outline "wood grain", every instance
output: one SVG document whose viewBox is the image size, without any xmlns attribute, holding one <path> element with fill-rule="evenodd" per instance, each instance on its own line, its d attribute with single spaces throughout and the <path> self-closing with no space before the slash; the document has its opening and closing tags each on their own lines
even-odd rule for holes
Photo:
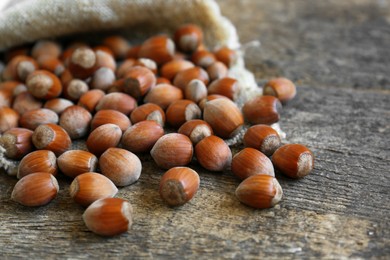
<svg viewBox="0 0 390 260">
<path fill-rule="evenodd" d="M 390 1 L 351 0 L 345 1 L 318 1 L 300 0 L 294 1 L 220 0 L 222 12 L 234 22 L 243 42 L 258 39 L 262 42 L 261 50 L 249 49 L 247 63 L 255 72 L 260 85 L 268 78 L 278 75 L 289 77 L 298 83 L 298 96 L 284 107 L 280 124 L 287 135 L 286 143 L 302 143 L 311 148 L 316 157 L 314 172 L 301 180 L 293 180 L 277 175 L 284 192 L 284 199 L 274 209 L 254 210 L 239 203 L 233 194 L 239 182 L 229 170 L 223 173 L 209 173 L 193 162 L 191 166 L 200 173 L 201 181 L 200 190 L 192 201 L 180 208 L 168 208 L 161 200 L 158 193 L 159 178 L 163 172 L 147 156 L 143 157 L 144 167 L 140 180 L 134 185 L 120 189 L 118 196 L 129 200 L 134 208 L 134 224 L 130 232 L 114 238 L 102 238 L 88 231 L 80 218 L 84 209 L 71 201 L 69 194 L 70 179 L 61 176 L 59 197 L 43 208 L 25 208 L 9 200 L 16 179 L 0 173 L 0 252 L 2 257 L 61 258 L 81 259 L 90 258 L 159 258 L 220 259 L 225 258 L 248 259 L 309 259 L 325 258 L 330 259 L 388 259 L 390 255 L 390 90 L 390 76 L 388 72 L 390 61 L 390 14 L 382 5 L 390 6 Z"/>
</svg>

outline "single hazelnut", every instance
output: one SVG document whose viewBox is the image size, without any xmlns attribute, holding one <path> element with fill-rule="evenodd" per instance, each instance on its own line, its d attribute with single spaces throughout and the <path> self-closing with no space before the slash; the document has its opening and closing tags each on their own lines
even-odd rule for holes
<svg viewBox="0 0 390 260">
<path fill-rule="evenodd" d="M 12 128 L 14 128 L 18 126 L 19 115 L 14 109 L 7 107 L 0 107 L 0 134 L 1 134 Z"/>
<path fill-rule="evenodd" d="M 209 101 L 205 104 L 203 117 L 205 121 L 211 125 L 215 134 L 223 138 L 228 138 L 233 136 L 239 131 L 240 131 L 244 122 L 242 113 L 241 112 L 235 103 L 228 99 L 219 98 L 214 100 Z"/>
<path fill-rule="evenodd" d="M 105 124 L 98 127 L 91 132 L 86 142 L 87 147 L 90 152 L 97 156 L 99 156 L 109 148 L 116 147 L 119 143 L 121 139 L 122 134 L 122 130 L 117 125 L 113 124 Z"/>
<path fill-rule="evenodd" d="M 183 25 L 176 30 L 174 34 L 174 39 L 175 43 L 178 48 L 179 49 L 184 52 L 191 52 L 189 53 L 196 51 L 203 41 L 203 33 L 201 29 L 201 28 L 194 24 L 185 24 L 187 25 Z"/>
<path fill-rule="evenodd" d="M 91 113 L 95 111 L 95 108 L 99 101 L 103 98 L 105 94 L 102 90 L 98 89 L 93 89 L 86 92 L 82 95 L 78 101 L 77 105 L 82 107 L 86 109 Z"/>
<path fill-rule="evenodd" d="M 196 119 L 185 122 L 178 130 L 178 133 L 188 136 L 194 145 L 206 137 L 213 135 L 213 131 L 210 125 L 206 122 L 202 120 Z"/>
<path fill-rule="evenodd" d="M 89 46 L 84 42 L 77 41 L 71 43 L 66 47 L 62 53 L 60 58 L 68 68 L 69 65 L 72 57 L 72 55 L 77 48 L 89 48 Z"/>
<path fill-rule="evenodd" d="M 184 166 L 190 163 L 192 159 L 193 153 L 193 149 L 191 141 L 187 136 L 181 134 L 175 133 L 170 133 L 172 134 L 167 134 L 158 139 L 150 152 L 152 157 L 158 166 L 164 169 L 169 169 L 178 166 Z"/>
<path fill-rule="evenodd" d="M 214 53 L 216 57 L 217 60 L 222 62 L 229 68 L 237 62 L 238 56 L 235 50 L 233 50 L 225 46 L 219 49 Z"/>
<path fill-rule="evenodd" d="M 169 80 L 173 80 L 176 75 L 181 71 L 191 68 L 192 68 L 195 66 L 191 61 L 183 60 L 173 60 L 166 63 L 161 67 L 160 71 L 160 75 L 163 77 L 168 79 Z"/>
<path fill-rule="evenodd" d="M 7 158 L 19 160 L 20 159 L 27 154 L 32 151 L 33 147 L 32 142 L 32 131 L 28 129 L 22 128 L 12 128 L 4 132 L 0 137 L 0 144 L 5 150 L 5 155 Z"/>
<path fill-rule="evenodd" d="M 22 159 L 19 164 L 17 174 L 17 178 L 20 179 L 27 175 L 37 172 L 46 172 L 51 174 L 55 176 L 57 175 L 57 160 L 56 156 L 52 151 L 46 150 L 39 150 L 26 154 Z"/>
<path fill-rule="evenodd" d="M 0 107 L 10 107 L 13 101 L 13 94 L 11 90 L 0 89 Z"/>
<path fill-rule="evenodd" d="M 71 101 L 67 99 L 63 98 L 53 98 L 55 99 L 51 99 L 45 102 L 44 107 L 44 108 L 49 109 L 54 112 L 58 114 L 58 115 L 62 113 L 64 110 L 70 106 L 71 106 L 75 104 Z"/>
<path fill-rule="evenodd" d="M 148 120 L 154 121 L 163 127 L 165 123 L 165 114 L 161 107 L 155 104 L 151 103 L 146 103 L 134 109 L 130 116 L 131 122 L 135 124 L 136 123 L 143 121 Z"/>
<path fill-rule="evenodd" d="M 305 146 L 300 144 L 287 144 L 278 148 L 274 153 L 272 157 L 272 162 L 274 165 L 275 169 L 279 171 L 285 175 L 292 178 L 301 178 L 309 174 L 313 170 L 314 166 L 314 156 L 312 152 Z"/>
<path fill-rule="evenodd" d="M 263 95 L 267 95 L 274 96 L 279 99 L 282 103 L 286 102 L 294 98 L 296 94 L 296 88 L 293 82 L 290 80 L 286 78 L 274 78 L 267 82 L 263 88 Z"/>
<path fill-rule="evenodd" d="M 152 88 L 145 97 L 144 100 L 145 103 L 151 103 L 155 104 L 159 106 L 163 109 L 165 110 L 171 103 L 178 100 L 183 99 L 183 94 L 181 90 L 180 89 L 169 84 L 159 84 Z"/>
<path fill-rule="evenodd" d="M 207 72 L 211 81 L 212 81 L 226 77 L 227 77 L 228 73 L 228 69 L 225 64 L 219 61 L 217 61 L 208 66 L 207 68 Z"/>
<path fill-rule="evenodd" d="M 208 95 L 204 98 L 199 101 L 198 104 L 198 105 L 201 109 L 203 112 L 206 103 L 209 101 L 216 99 L 222 98 L 224 99 L 228 99 L 227 97 L 222 95 L 216 94 L 211 94 L 213 95 Z"/>
<path fill-rule="evenodd" d="M 116 92 L 105 95 L 101 100 L 100 100 L 96 106 L 96 111 L 111 109 L 116 110 L 126 115 L 128 115 L 136 108 L 137 104 L 136 100 L 132 97 L 130 95 L 123 93 Z"/>
<path fill-rule="evenodd" d="M 33 130 L 35 130 L 39 125 L 44 124 L 53 123 L 51 124 L 56 124 L 59 122 L 59 118 L 57 114 L 53 111 L 49 109 L 45 108 L 39 108 L 41 109 L 37 109 L 25 112 L 21 117 L 19 121 L 20 125 L 21 126 L 28 129 Z"/>
<path fill-rule="evenodd" d="M 86 172 L 75 177 L 71 184 L 69 188 L 70 195 L 76 203 L 86 207 L 99 199 L 110 198 L 114 197 L 118 191 L 117 187 L 116 187 L 112 181 L 103 175 L 98 173 L 90 172 Z"/>
<path fill-rule="evenodd" d="M 121 63 L 116 71 L 116 74 L 117 78 L 123 78 L 129 69 L 135 66 L 136 66 L 136 64 L 137 60 L 132 58 L 128 58 Z"/>
<path fill-rule="evenodd" d="M 106 67 L 101 67 L 93 74 L 92 79 L 90 84 L 93 89 L 99 89 L 103 91 L 107 91 L 111 86 L 116 79 L 114 73 L 110 68 Z"/>
<path fill-rule="evenodd" d="M 130 46 L 128 42 L 124 37 L 118 35 L 115 35 L 107 37 L 103 40 L 103 45 L 107 46 L 114 54 L 115 58 L 117 59 L 121 59 L 125 58 L 127 53 L 130 48 Z"/>
<path fill-rule="evenodd" d="M 63 96 L 68 99 L 73 101 L 77 102 L 81 96 L 89 90 L 89 86 L 88 85 L 85 81 L 78 79 L 72 79 L 68 84 L 64 85 L 63 92 Z"/>
<path fill-rule="evenodd" d="M 158 36 L 154 36 L 148 39 L 142 44 L 138 54 L 139 58 L 148 58 L 153 60 L 159 65 L 163 64 L 173 59 L 173 56 L 175 52 L 175 45 L 173 41 L 171 39 L 164 35 L 160 35 Z"/>
<path fill-rule="evenodd" d="M 280 101 L 276 98 L 272 96 L 260 96 L 248 101 L 244 105 L 242 109 L 245 119 L 249 122 L 253 124 L 266 124 L 270 125 L 279 121 L 280 117 L 280 112 L 282 108 Z"/>
<path fill-rule="evenodd" d="M 216 136 L 212 135 L 204 138 L 196 144 L 195 149 L 195 155 L 197 159 L 201 166 L 208 170 L 213 171 L 222 171 L 230 166 L 232 159 L 232 154 L 230 149 L 228 145 L 224 141 L 224 140 Z"/>
<path fill-rule="evenodd" d="M 278 147 L 279 148 L 281 144 L 281 140 L 279 135 L 276 130 L 271 127 L 267 125 L 263 125 L 255 125 L 250 127 L 246 132 L 244 136 L 243 142 L 246 147 L 250 147 L 258 150 L 270 157 Z"/>
<path fill-rule="evenodd" d="M 106 50 L 101 50 L 103 49 L 97 50 L 94 48 L 96 56 L 97 61 L 96 62 L 96 66 L 99 68 L 104 67 L 114 72 L 116 71 L 117 65 L 115 60 L 112 54 Z"/>
<path fill-rule="evenodd" d="M 77 139 L 83 137 L 87 135 L 89 130 L 89 126 L 92 119 L 92 116 L 90 112 L 84 108 L 76 105 L 68 107 L 64 110 L 60 117 L 59 121 L 59 125 L 66 130 L 72 140 Z"/>
<path fill-rule="evenodd" d="M 28 111 L 41 108 L 44 104 L 39 100 L 35 98 L 27 91 L 24 92 L 20 93 L 15 97 L 12 108 L 18 113 L 21 115 Z"/>
<path fill-rule="evenodd" d="M 19 55 L 14 57 L 13 57 L 6 66 L 3 72 L 3 79 L 6 80 L 15 80 L 24 82 L 28 76 L 30 74 L 36 70 L 38 70 L 39 66 L 37 62 L 32 58 L 28 56 L 23 55 Z"/>
<path fill-rule="evenodd" d="M 100 156 L 99 160 L 99 164 L 102 174 L 109 178 L 116 186 L 126 186 L 130 185 L 134 183 L 139 179 L 142 169 L 142 165 L 140 159 L 136 155 L 131 152 L 124 149 L 118 148 L 109 148 Z"/>
<path fill-rule="evenodd" d="M 68 68 L 74 77 L 80 79 L 86 79 L 92 76 L 94 72 L 98 69 L 97 62 L 97 58 L 95 53 L 91 48 L 87 47 L 77 47 L 72 53 L 69 62 Z"/>
<path fill-rule="evenodd" d="M 60 126 L 53 124 L 47 124 L 39 126 L 35 129 L 32 137 L 32 141 L 34 145 L 37 149 L 44 150 L 49 150 L 53 152 L 58 156 L 65 152 L 66 150 L 70 149 L 71 145 L 71 140 L 67 132 Z"/>
<path fill-rule="evenodd" d="M 128 117 L 119 111 L 107 109 L 108 110 L 101 110 L 96 113 L 93 118 L 91 122 L 91 130 L 93 130 L 102 125 L 109 124 L 114 124 L 118 126 L 122 131 L 123 132 L 127 130 L 131 125 L 131 123 Z"/>
<path fill-rule="evenodd" d="M 271 160 L 265 155 L 259 151 L 255 149 L 251 148 L 245 148 L 239 152 L 233 157 L 231 167 L 232 172 L 239 178 L 243 180 L 253 175 L 262 174 L 273 176 L 275 175 L 273 166 Z"/>
<path fill-rule="evenodd" d="M 118 198 L 104 198 L 106 199 L 101 199 L 94 202 L 84 211 L 83 218 L 84 222 L 89 230 L 99 235 L 104 236 L 111 236 L 118 235 L 122 233 L 127 232 L 131 227 L 133 222 L 132 219 L 133 211 L 132 207 L 130 203 L 122 199 Z"/>
<path fill-rule="evenodd" d="M 138 66 L 134 66 L 128 70 L 124 77 L 124 92 L 130 95 L 136 99 L 138 99 L 143 96 L 148 92 L 150 88 L 154 87 L 156 83 L 156 78 L 153 72 L 149 69 L 144 67 Z"/>
<path fill-rule="evenodd" d="M 184 91 L 189 82 L 190 82 L 195 79 L 201 80 L 207 86 L 209 82 L 209 78 L 207 72 L 203 69 L 199 67 L 194 67 L 178 72 L 174 78 L 173 83 L 173 85 L 179 88 L 183 91 Z"/>
<path fill-rule="evenodd" d="M 210 83 L 208 87 L 208 93 L 209 95 L 216 94 L 222 95 L 227 97 L 232 100 L 236 99 L 240 91 L 240 86 L 237 80 L 232 78 L 226 77 L 224 78 L 218 79 Z"/>
<path fill-rule="evenodd" d="M 136 60 L 135 65 L 135 66 L 139 66 L 144 67 L 148 69 L 154 73 L 152 74 L 157 74 L 158 68 L 158 67 L 157 63 L 153 60 L 146 58 L 140 58 Z"/>
<path fill-rule="evenodd" d="M 122 138 L 121 143 L 123 148 L 132 152 L 135 153 L 149 152 L 160 137 L 164 136 L 164 130 L 161 125 L 154 121 L 140 121 L 127 129 Z"/>
<path fill-rule="evenodd" d="M 69 177 L 74 178 L 79 175 L 86 172 L 92 172 L 96 171 L 98 163 L 97 157 L 93 154 L 89 152 L 81 150 L 69 150 L 60 155 L 57 159 L 57 164 L 60 171 L 64 174 Z"/>
<path fill-rule="evenodd" d="M 181 125 L 190 120 L 197 119 L 201 118 L 201 111 L 199 107 L 193 102 L 194 101 L 182 99 L 184 100 L 179 100 L 172 102 L 169 106 L 166 111 L 166 119 L 169 124 L 173 127 L 178 129 Z"/>
<path fill-rule="evenodd" d="M 241 182 L 237 188 L 235 193 L 240 202 L 248 206 L 261 209 L 270 208 L 274 206 L 282 199 L 283 193 L 282 189 L 276 178 L 268 175 L 255 175 L 247 178 Z"/>
<path fill-rule="evenodd" d="M 197 66 L 204 68 L 206 68 L 208 67 L 217 61 L 215 55 L 212 53 L 206 50 L 197 50 L 197 51 L 193 53 L 191 57 L 191 61 Z"/>
<path fill-rule="evenodd" d="M 59 43 L 49 40 L 40 40 L 35 43 L 33 47 L 32 46 L 31 54 L 34 59 L 37 59 L 43 56 L 47 56 L 57 58 L 59 58 L 62 52 L 62 49 Z"/>
<path fill-rule="evenodd" d="M 55 198 L 59 190 L 59 186 L 57 180 L 52 174 L 44 172 L 37 172 L 28 175 L 20 179 L 16 184 L 12 192 L 11 199 L 25 206 L 41 206 L 47 204 Z"/>
<path fill-rule="evenodd" d="M 38 70 L 33 72 L 27 77 L 26 81 L 26 85 L 29 92 L 35 97 L 39 99 L 44 99 L 46 100 L 57 97 L 62 93 L 62 85 L 58 77 L 52 73 L 48 71 L 42 70 Z"/>
<path fill-rule="evenodd" d="M 193 101 L 197 103 L 203 99 L 207 97 L 207 88 L 203 81 L 197 79 L 193 79 L 195 80 L 190 81 L 186 87 L 185 86 L 184 94 L 185 98 Z"/>
<path fill-rule="evenodd" d="M 186 167 L 174 167 L 165 172 L 160 181 L 159 193 L 164 202 L 170 206 L 180 206 L 186 203 L 192 199 L 198 190 L 200 183 L 200 179 L 198 173 L 190 168 Z"/>
<path fill-rule="evenodd" d="M 53 56 L 47 55 L 41 55 L 37 60 L 37 62 L 41 70 L 49 71 L 58 77 L 65 71 L 65 67 L 62 61 L 58 58 Z"/>
</svg>

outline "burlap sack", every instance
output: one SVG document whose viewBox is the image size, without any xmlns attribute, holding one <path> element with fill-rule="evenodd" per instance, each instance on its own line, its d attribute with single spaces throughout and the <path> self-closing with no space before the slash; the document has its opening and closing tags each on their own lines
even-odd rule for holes
<svg viewBox="0 0 390 260">
<path fill-rule="evenodd" d="M 97 33 L 109 30 L 119 30 L 130 39 L 144 39 L 151 35 L 162 32 L 171 33 L 180 25 L 186 23 L 196 23 L 204 30 L 206 45 L 212 49 L 225 45 L 238 50 L 239 58 L 236 63 L 230 70 L 229 74 L 240 82 L 241 90 L 236 102 L 240 106 L 250 97 L 261 94 L 261 90 L 257 85 L 252 74 L 245 69 L 242 52 L 235 28 L 228 19 L 221 15 L 219 7 L 215 1 L 211 0 L 139 0 L 135 1 L 127 0 L 29 0 L 10 1 L 2 0 L 2 9 L 0 9 L 0 49 L 6 48 L 46 38 L 54 38 L 71 35 L 95 32 Z M 15 175 L 18 162 L 7 159 L 4 155 L 4 150 L 0 145 L 0 168 L 5 169 L 9 175 Z M 231 145 L 241 142 L 244 130 L 236 136 L 227 142 Z"/>
</svg>

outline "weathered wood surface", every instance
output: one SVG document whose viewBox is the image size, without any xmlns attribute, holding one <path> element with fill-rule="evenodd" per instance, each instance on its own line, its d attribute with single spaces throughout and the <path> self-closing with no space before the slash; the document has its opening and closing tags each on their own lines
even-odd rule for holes
<svg viewBox="0 0 390 260">
<path fill-rule="evenodd" d="M 283 111 L 281 126 L 287 134 L 286 142 L 305 143 L 316 155 L 315 169 L 312 174 L 299 181 L 277 176 L 284 190 L 284 200 L 272 210 L 254 210 L 239 203 L 233 193 L 239 182 L 229 171 L 220 174 L 206 172 L 194 164 L 201 176 L 201 187 L 195 198 L 189 203 L 178 209 L 167 208 L 162 202 L 157 192 L 161 171 L 151 160 L 146 163 L 140 180 L 134 185 L 120 189 L 118 196 L 128 199 L 133 205 L 135 214 L 133 228 L 129 233 L 109 239 L 96 236 L 87 230 L 81 219 L 83 208 L 72 202 L 68 196 L 69 179 L 60 178 L 61 191 L 58 197 L 47 206 L 33 209 L 20 206 L 9 200 L 15 178 L 0 174 L 0 257 L 65 258 L 117 257 L 136 258 L 198 258 L 205 259 L 228 258 L 335 258 L 377 258 L 388 259 L 390 255 L 390 90 L 390 2 L 365 0 L 331 1 L 266 1 L 250 0 L 246 1 L 220 0 L 222 11 L 234 22 L 243 42 L 261 39 L 262 49 L 249 51 L 248 65 L 255 72 L 259 82 L 276 75 L 284 75 L 298 82 L 298 95 Z"/>
</svg>

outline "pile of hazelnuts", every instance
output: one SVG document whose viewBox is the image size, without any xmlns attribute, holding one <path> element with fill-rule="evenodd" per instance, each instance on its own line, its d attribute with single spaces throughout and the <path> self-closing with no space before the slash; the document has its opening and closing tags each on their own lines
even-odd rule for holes
<svg viewBox="0 0 390 260">
<path fill-rule="evenodd" d="M 69 191 L 75 202 L 87 207 L 83 216 L 87 228 L 100 235 L 110 236 L 126 232 L 132 224 L 132 206 L 125 200 L 115 197 L 119 187 L 131 185 L 138 180 L 142 171 L 142 164 L 138 155 L 149 153 L 158 167 L 167 170 L 161 178 L 159 191 L 163 201 L 173 207 L 183 205 L 194 197 L 199 187 L 200 179 L 197 172 L 186 166 L 195 159 L 202 167 L 210 171 L 220 171 L 229 170 L 242 181 L 235 192 L 238 200 L 253 208 L 270 208 L 281 200 L 283 192 L 275 176 L 274 168 L 292 178 L 305 177 L 313 168 L 313 153 L 301 144 L 282 144 L 278 133 L 270 126 L 278 121 L 282 104 L 293 98 L 297 92 L 295 86 L 290 80 L 283 78 L 272 79 L 263 86 L 263 94 L 247 101 L 241 109 L 234 102 L 241 90 L 240 82 L 228 76 L 229 69 L 237 59 L 237 52 L 225 46 L 210 52 L 203 43 L 203 33 L 197 25 L 187 24 L 178 28 L 172 39 L 165 35 L 159 35 L 149 38 L 139 45 L 131 45 L 122 36 L 109 36 L 96 46 L 91 46 L 83 42 L 75 42 L 63 48 L 59 43 L 51 40 L 40 40 L 30 47 L 21 47 L 10 49 L 4 54 L 5 64 L 1 70 L 0 93 L 0 144 L 6 157 L 13 160 L 20 160 L 16 175 L 19 180 L 12 191 L 12 200 L 26 206 L 39 206 L 47 204 L 56 197 L 59 187 L 56 177 L 60 172 L 73 179 Z M 242 130 L 244 122 L 253 125 L 246 132 L 243 138 L 244 149 L 234 155 L 225 140 L 233 137 Z M 72 149 L 79 139 L 84 141 L 86 149 Z"/>
</svg>

